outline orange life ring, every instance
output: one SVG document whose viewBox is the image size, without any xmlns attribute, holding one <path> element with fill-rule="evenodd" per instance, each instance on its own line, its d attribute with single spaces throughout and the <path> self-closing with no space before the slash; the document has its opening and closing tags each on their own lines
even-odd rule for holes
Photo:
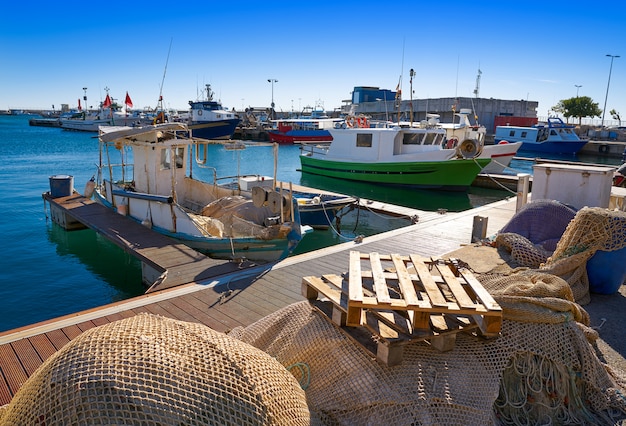
<svg viewBox="0 0 626 426">
<path fill-rule="evenodd" d="M 346 118 L 346 123 L 349 128 L 355 127 L 356 122 L 355 117 L 351 116 Z"/>
</svg>

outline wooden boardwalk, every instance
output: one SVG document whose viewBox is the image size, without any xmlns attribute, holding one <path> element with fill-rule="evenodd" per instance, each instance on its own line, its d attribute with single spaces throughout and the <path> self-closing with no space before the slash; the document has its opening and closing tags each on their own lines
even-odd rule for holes
<svg viewBox="0 0 626 426">
<path fill-rule="evenodd" d="M 340 274 L 349 268 L 349 251 L 410 254 L 425 256 L 443 256 L 470 242 L 475 216 L 487 217 L 487 235 L 493 235 L 506 224 L 514 213 L 516 202 L 515 198 L 460 213 L 432 214 L 424 215 L 417 224 L 363 239 L 360 243 L 352 241 L 301 255 L 288 258 L 274 265 L 233 271 L 221 262 L 210 259 L 199 270 L 187 271 L 187 266 L 180 266 L 180 276 L 192 283 L 166 289 L 119 302 L 21 328 L 0 333 L 0 406 L 7 403 L 32 373 L 49 357 L 71 340 L 90 328 L 145 312 L 156 314 L 184 321 L 202 323 L 216 330 L 226 332 L 238 326 L 246 326 L 283 307 L 305 299 L 301 294 L 302 277 L 326 274 Z M 113 230 L 105 223 L 100 223 L 97 230 L 117 233 L 120 247 L 128 247 L 121 230 Z M 76 198 L 65 202 L 81 203 L 78 209 L 87 216 L 95 206 Z M 139 249 L 152 250 L 165 250 L 172 244 L 170 239 L 168 243 L 153 242 Z M 215 277 L 207 273 L 212 268 L 227 268 Z M 185 248 L 176 246 L 175 251 L 185 252 Z"/>
</svg>

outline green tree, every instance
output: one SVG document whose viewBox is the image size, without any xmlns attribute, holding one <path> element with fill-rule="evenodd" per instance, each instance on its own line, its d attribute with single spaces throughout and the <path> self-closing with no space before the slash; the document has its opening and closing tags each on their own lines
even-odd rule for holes
<svg viewBox="0 0 626 426">
<path fill-rule="evenodd" d="M 617 120 L 619 124 L 618 124 L 620 128 L 621 126 L 621 117 L 619 113 L 614 109 L 613 109 L 609 111 L 609 112 L 614 120 Z"/>
<path fill-rule="evenodd" d="M 577 117 L 580 125 L 583 117 L 601 117 L 602 111 L 597 104 L 588 96 L 581 96 L 562 100 L 555 106 L 552 109 L 557 112 L 561 112 L 568 120 L 571 117 Z"/>
</svg>

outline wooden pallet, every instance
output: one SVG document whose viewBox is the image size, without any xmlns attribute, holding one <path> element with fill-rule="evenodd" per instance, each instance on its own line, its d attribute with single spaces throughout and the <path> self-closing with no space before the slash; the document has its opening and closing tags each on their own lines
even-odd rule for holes
<svg viewBox="0 0 626 426">
<path fill-rule="evenodd" d="M 315 300 L 321 295 L 332 303 L 331 320 L 339 326 L 367 328 L 377 342 L 377 358 L 389 366 L 401 362 L 403 348 L 407 343 L 418 340 L 428 340 L 436 348 L 442 351 L 450 350 L 454 347 L 456 334 L 461 331 L 475 331 L 482 336 L 493 337 L 499 335 L 502 319 L 501 308 L 470 271 L 455 259 L 424 259 L 416 255 L 402 256 L 397 254 L 385 255 L 352 251 L 350 255 L 350 269 L 343 276 L 329 275 L 304 277 L 302 281 L 302 293 L 308 300 Z"/>
</svg>

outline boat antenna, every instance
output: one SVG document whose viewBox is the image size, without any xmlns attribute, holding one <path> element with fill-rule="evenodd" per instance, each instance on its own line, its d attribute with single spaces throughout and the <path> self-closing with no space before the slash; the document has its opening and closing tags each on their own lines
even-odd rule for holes
<svg viewBox="0 0 626 426">
<path fill-rule="evenodd" d="M 169 46 L 163 75 L 160 87 L 158 103 L 157 109 L 159 109 L 163 110 L 163 100 L 162 93 L 164 82 L 165 77 L 170 54 L 173 40 L 173 36 L 170 41 L 170 45 Z"/>
<path fill-rule="evenodd" d="M 403 38 L 402 56 L 401 67 L 401 71 L 398 83 L 396 89 L 396 99 L 397 115 L 397 119 L 398 125 L 400 122 L 400 116 L 402 97 L 401 90 L 403 74 L 404 62 L 405 43 L 405 39 Z"/>
</svg>

